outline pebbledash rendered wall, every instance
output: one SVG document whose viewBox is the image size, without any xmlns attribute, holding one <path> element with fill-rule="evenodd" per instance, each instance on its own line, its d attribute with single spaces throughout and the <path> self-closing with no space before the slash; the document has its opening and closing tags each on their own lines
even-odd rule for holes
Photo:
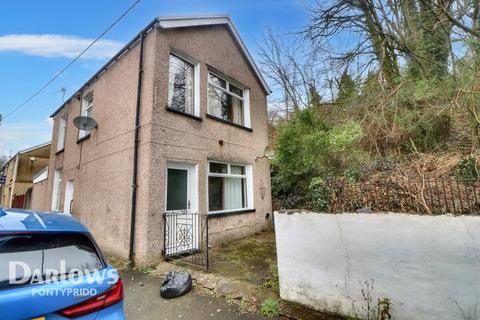
<svg viewBox="0 0 480 320">
<path fill-rule="evenodd" d="M 275 212 L 275 222 L 281 297 L 320 310 L 352 315 L 362 315 L 361 308 L 367 306 L 361 290 L 367 288 L 365 281 L 373 285 L 372 297 L 375 305 L 378 299 L 388 298 L 391 302 L 390 313 L 393 319 L 466 319 L 464 315 L 480 310 L 480 216 L 428 216 L 397 214 L 325 214 L 309 212 Z"/>
<path fill-rule="evenodd" d="M 268 144 L 267 104 L 265 91 L 226 25 L 166 29 L 158 28 L 147 34 L 145 39 L 141 110 L 140 117 L 138 179 L 135 233 L 135 259 L 138 264 L 152 264 L 161 260 L 164 241 L 163 213 L 166 209 L 166 174 L 168 161 L 198 165 L 198 212 L 207 213 L 207 162 L 211 160 L 245 164 L 253 166 L 253 179 L 254 207 L 247 212 L 225 215 L 211 215 L 209 221 L 209 244 L 214 245 L 244 237 L 268 228 L 271 224 L 270 165 L 267 159 L 259 158 Z M 129 242 L 133 157 L 133 148 L 138 69 L 140 48 L 136 44 L 96 80 L 83 89 L 83 94 L 94 93 L 94 107 L 91 115 L 99 124 L 88 139 L 78 142 L 78 130 L 73 123 L 73 119 L 80 114 L 82 99 L 70 99 L 54 116 L 54 121 L 47 193 L 47 206 L 51 208 L 55 170 L 61 172 L 60 211 L 64 209 L 66 182 L 74 180 L 73 215 L 88 227 L 103 250 L 109 254 L 127 259 L 129 250 Z M 208 68 L 213 68 L 238 81 L 250 90 L 251 130 L 245 130 L 207 117 Z M 200 66 L 200 120 L 166 110 L 168 102 L 168 81 L 169 57 L 172 50 L 193 58 Z M 67 119 L 66 139 L 63 151 L 56 151 L 59 124 L 62 117 Z"/>
</svg>

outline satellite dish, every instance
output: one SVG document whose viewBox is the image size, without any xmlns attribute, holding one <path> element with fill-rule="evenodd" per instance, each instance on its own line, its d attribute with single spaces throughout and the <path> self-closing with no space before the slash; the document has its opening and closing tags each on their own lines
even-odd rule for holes
<svg viewBox="0 0 480 320">
<path fill-rule="evenodd" d="M 274 151 L 271 146 L 266 146 L 264 152 L 264 157 L 270 160 L 273 159 L 274 155 Z"/>
<path fill-rule="evenodd" d="M 73 119 L 74 126 L 75 125 L 78 129 L 85 130 L 90 130 L 96 128 L 97 128 L 97 123 L 93 118 L 84 116 L 79 116 Z"/>
<path fill-rule="evenodd" d="M 257 156 L 255 159 L 255 160 L 263 158 L 265 158 L 269 160 L 272 160 L 274 156 L 274 151 L 271 146 L 266 146 L 263 153 L 263 156 Z"/>
</svg>

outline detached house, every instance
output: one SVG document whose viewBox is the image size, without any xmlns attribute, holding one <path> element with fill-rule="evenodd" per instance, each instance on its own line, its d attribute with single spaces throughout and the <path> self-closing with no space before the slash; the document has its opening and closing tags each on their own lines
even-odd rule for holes
<svg viewBox="0 0 480 320">
<path fill-rule="evenodd" d="M 171 250 L 182 252 L 182 246 L 196 246 L 200 240 L 198 218 L 188 221 L 180 214 L 189 213 L 208 216 L 208 240 L 210 244 L 234 240 L 267 228 L 271 222 L 270 165 L 265 156 L 268 138 L 266 97 L 270 90 L 229 18 L 224 16 L 188 17 L 157 18 L 143 30 L 53 114 L 54 123 L 47 192 L 52 211 L 69 211 L 89 227 L 100 244 L 106 251 L 124 258 L 145 262 L 161 258 L 171 239 L 166 239 L 167 232 L 176 232 L 177 246 Z M 97 127 L 87 131 L 76 128 L 72 120 L 79 116 L 88 116 L 96 121 Z M 179 217 L 168 221 L 165 214 L 179 212 Z"/>
</svg>

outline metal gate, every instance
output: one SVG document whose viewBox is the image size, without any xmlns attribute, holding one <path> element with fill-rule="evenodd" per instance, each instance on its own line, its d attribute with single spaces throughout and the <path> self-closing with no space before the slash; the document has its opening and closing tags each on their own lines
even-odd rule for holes
<svg viewBox="0 0 480 320">
<path fill-rule="evenodd" d="M 164 214 L 164 248 L 163 253 L 166 260 L 171 260 L 175 259 L 179 262 L 208 269 L 209 265 L 208 246 L 208 218 L 207 214 L 202 214 L 195 212 L 190 212 L 187 210 L 179 210 L 175 211 L 169 211 Z"/>
</svg>

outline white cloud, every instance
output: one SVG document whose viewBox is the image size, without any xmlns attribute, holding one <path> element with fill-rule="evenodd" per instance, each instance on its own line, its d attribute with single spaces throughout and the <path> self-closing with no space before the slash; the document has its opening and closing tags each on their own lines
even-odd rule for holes
<svg viewBox="0 0 480 320">
<path fill-rule="evenodd" d="M 87 39 L 74 36 L 47 34 L 34 35 L 28 34 L 12 34 L 0 36 L 0 52 L 14 52 L 28 55 L 52 58 L 56 58 L 60 57 L 67 58 L 74 58 L 91 43 L 94 39 Z M 81 57 L 84 59 L 103 59 L 111 57 L 120 50 L 123 44 L 117 41 L 109 40 L 100 40 Z"/>
</svg>

